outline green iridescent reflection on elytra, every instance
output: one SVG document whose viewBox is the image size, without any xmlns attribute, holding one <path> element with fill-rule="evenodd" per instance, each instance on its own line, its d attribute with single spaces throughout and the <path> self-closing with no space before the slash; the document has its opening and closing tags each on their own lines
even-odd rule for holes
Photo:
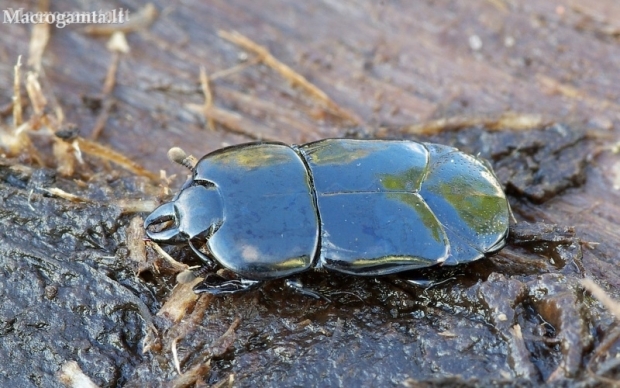
<svg viewBox="0 0 620 388">
<path fill-rule="evenodd" d="M 210 163 L 214 165 L 221 165 L 220 168 L 226 168 L 226 164 L 232 168 L 239 167 L 243 167 L 247 169 L 262 168 L 266 166 L 273 166 L 290 163 L 290 148 L 282 145 L 282 152 L 276 152 L 276 149 L 257 146 L 251 147 L 247 147 L 241 152 L 223 152 L 211 154 L 209 156 Z"/>
<path fill-rule="evenodd" d="M 412 167 L 399 174 L 379 174 L 380 180 L 384 188 L 388 191 L 392 191 L 415 192 L 419 191 L 422 179 L 426 173 L 426 168 Z"/>
<path fill-rule="evenodd" d="M 443 238 L 444 234 L 440 223 L 421 197 L 416 194 L 419 190 L 423 178 L 426 172 L 425 168 L 412 167 L 399 174 L 379 174 L 383 186 L 388 192 L 387 197 L 398 201 L 407 205 L 416 211 L 425 227 L 430 230 L 434 240 L 440 242 Z"/>
<path fill-rule="evenodd" d="M 405 204 L 410 207 L 415 211 L 426 228 L 431 231 L 431 234 L 434 240 L 441 243 L 445 234 L 440 223 L 432 211 L 424 201 L 423 199 L 416 194 L 410 193 L 405 193 L 389 192 L 385 194 L 388 198 L 393 199 Z"/>
<path fill-rule="evenodd" d="M 459 216 L 459 218 L 478 234 L 495 234 L 505 229 L 506 225 L 502 222 L 495 222 L 500 216 L 500 220 L 508 217 L 505 197 L 492 196 L 486 193 L 482 193 L 475 187 L 471 186 L 471 181 L 463 177 L 454 177 L 450 180 L 437 183 L 431 187 L 425 187 L 425 190 L 437 194 L 445 200 L 454 210 Z"/>
<path fill-rule="evenodd" d="M 312 157 L 312 161 L 314 164 L 321 165 L 334 164 L 347 165 L 353 161 L 363 159 L 370 155 L 387 147 L 383 144 L 368 144 L 364 147 L 354 147 L 351 140 L 344 139 L 339 143 L 326 143 L 325 146 L 321 146 L 313 148 Z"/>
</svg>

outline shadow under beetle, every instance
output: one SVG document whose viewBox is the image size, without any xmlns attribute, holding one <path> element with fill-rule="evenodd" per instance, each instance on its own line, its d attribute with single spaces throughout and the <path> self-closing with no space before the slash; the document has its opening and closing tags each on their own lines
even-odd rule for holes
<svg viewBox="0 0 620 388">
<path fill-rule="evenodd" d="M 328 139 L 297 146 L 266 142 L 249 143 L 220 149 L 205 156 L 192 168 L 192 175 L 173 199 L 154 210 L 146 219 L 144 225 L 147 236 L 155 242 L 172 244 L 187 243 L 211 271 L 194 290 L 214 294 L 234 293 L 255 286 L 266 280 L 288 277 L 310 269 L 320 269 L 362 276 L 386 275 L 440 264 L 450 266 L 477 260 L 502 248 L 507 239 L 510 211 L 506 197 L 489 164 L 484 160 L 461 152 L 450 146 L 410 141 Z M 217 275 L 214 270 L 219 267 L 232 271 L 237 276 L 232 279 Z M 298 283 L 287 282 L 298 288 Z"/>
</svg>

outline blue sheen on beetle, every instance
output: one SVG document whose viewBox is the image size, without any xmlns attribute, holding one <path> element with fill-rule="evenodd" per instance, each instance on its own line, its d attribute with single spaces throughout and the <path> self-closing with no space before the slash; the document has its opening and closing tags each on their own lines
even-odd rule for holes
<svg viewBox="0 0 620 388">
<path fill-rule="evenodd" d="M 477 260 L 502 248 L 507 238 L 510 213 L 506 197 L 489 164 L 484 160 L 461 152 L 454 147 L 410 141 L 327 139 L 299 146 L 265 142 L 252 143 L 224 148 L 204 156 L 194 167 L 192 176 L 175 197 L 152 212 L 145 221 L 146 236 L 159 243 L 187 243 L 209 267 L 225 267 L 239 276 L 236 280 L 209 276 L 195 290 L 215 294 L 239 292 L 266 280 L 288 277 L 314 268 L 363 276 L 385 275 L 437 265 L 456 265 Z"/>
</svg>

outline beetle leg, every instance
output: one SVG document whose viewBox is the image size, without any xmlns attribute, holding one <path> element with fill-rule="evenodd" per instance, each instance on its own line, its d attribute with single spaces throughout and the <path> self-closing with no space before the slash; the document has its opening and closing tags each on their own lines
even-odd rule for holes
<svg viewBox="0 0 620 388">
<path fill-rule="evenodd" d="M 210 271 L 214 270 L 216 267 L 214 260 L 201 251 L 196 247 L 191 239 L 187 241 L 190 247 L 193 251 L 200 259 L 203 263 L 204 264 L 202 268 L 200 269 L 202 272 L 203 268 Z"/>
<path fill-rule="evenodd" d="M 456 279 L 456 278 L 452 276 L 453 277 L 445 277 L 447 278 L 437 280 L 425 279 L 419 278 L 421 279 L 403 279 L 405 282 L 411 285 L 422 288 L 426 290 L 435 286 L 451 281 Z"/>
<path fill-rule="evenodd" d="M 246 279 L 238 279 L 228 280 L 214 273 L 207 275 L 203 281 L 194 287 L 193 291 L 198 294 L 201 293 L 206 293 L 216 295 L 231 294 L 248 290 L 257 287 L 261 284 L 261 281 Z"/>
<path fill-rule="evenodd" d="M 285 279 L 285 285 L 295 291 L 305 296 L 311 297 L 317 299 L 323 299 L 330 303 L 331 303 L 331 300 L 325 296 L 317 292 L 303 286 L 303 283 L 298 279 Z"/>
</svg>

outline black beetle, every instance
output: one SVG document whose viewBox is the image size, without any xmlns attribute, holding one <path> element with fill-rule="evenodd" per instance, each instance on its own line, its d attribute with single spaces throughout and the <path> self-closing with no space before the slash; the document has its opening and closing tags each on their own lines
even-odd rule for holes
<svg viewBox="0 0 620 388">
<path fill-rule="evenodd" d="M 251 143 L 224 148 L 204 156 L 192 169 L 193 174 L 174 198 L 156 209 L 147 218 L 144 225 L 149 238 L 160 243 L 187 243 L 211 270 L 221 266 L 235 273 L 238 278 L 231 279 L 211 273 L 194 291 L 214 294 L 233 293 L 256 285 L 265 280 L 287 277 L 311 269 L 321 269 L 362 276 L 386 275 L 436 265 L 453 265 L 474 261 L 503 248 L 507 237 L 510 213 L 507 199 L 491 168 L 485 160 L 461 152 L 450 146 L 410 141 L 328 139 L 297 146 L 268 142 Z"/>
</svg>

